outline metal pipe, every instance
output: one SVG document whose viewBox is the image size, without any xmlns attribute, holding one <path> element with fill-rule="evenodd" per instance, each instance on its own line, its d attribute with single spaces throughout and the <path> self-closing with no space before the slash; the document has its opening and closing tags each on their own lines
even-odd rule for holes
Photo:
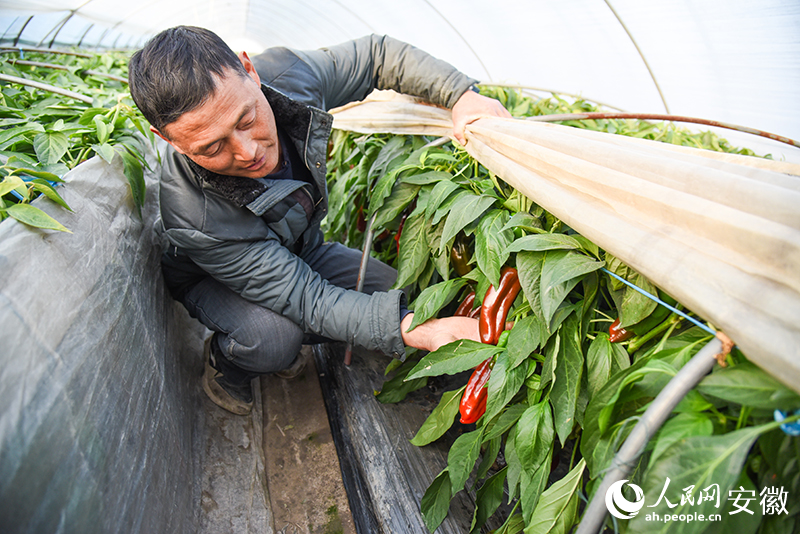
<svg viewBox="0 0 800 534">
<path fill-rule="evenodd" d="M 22 34 L 27 26 L 33 18 L 33 16 L 30 16 L 23 25 L 22 27 L 15 38 L 12 44 L 12 45 L 16 47 L 18 43 L 21 38 Z"/>
<path fill-rule="evenodd" d="M 667 114 L 638 113 L 585 112 L 585 113 L 553 114 L 527 117 L 526 120 L 537 122 L 556 122 L 574 120 L 623 119 L 655 120 L 692 123 L 734 130 L 764 137 L 800 148 L 800 142 L 783 136 L 748 127 L 717 121 L 699 118 Z"/>
<path fill-rule="evenodd" d="M 88 104 L 92 104 L 92 99 L 84 95 L 71 91 L 63 89 L 50 85 L 14 76 L 0 74 L 0 80 L 33 87 L 72 98 Z"/>
<path fill-rule="evenodd" d="M 53 49 L 37 47 L 9 47 L 5 46 L 0 48 L 0 53 L 16 53 L 21 51 L 26 52 L 34 52 L 46 54 L 51 54 L 68 55 L 87 58 L 92 58 L 93 56 L 88 54 L 58 49 Z"/>
<path fill-rule="evenodd" d="M 701 349 L 668 383 L 652 402 L 650 406 L 641 417 L 611 462 L 611 466 L 597 489 L 582 518 L 576 534 L 595 534 L 601 532 L 606 515 L 608 511 L 605 502 L 605 495 L 612 485 L 628 476 L 649 440 L 655 435 L 684 396 L 699 383 L 701 379 L 709 373 L 717 361 L 714 357 L 722 351 L 722 343 L 719 338 L 714 338 Z"/>
<path fill-rule="evenodd" d="M 361 261 L 358 274 L 355 291 L 362 292 L 368 261 L 372 246 L 374 236 L 373 225 L 377 215 L 376 211 L 370 218 L 367 223 Z M 445 144 L 451 140 L 449 136 L 442 136 L 424 145 L 423 148 L 430 147 L 440 146 Z M 348 342 L 345 349 L 344 364 L 350 366 L 352 357 L 352 343 Z"/>
<path fill-rule="evenodd" d="M 524 91 L 531 91 L 548 93 L 571 97 L 577 100 L 589 101 L 602 106 L 624 112 L 624 109 L 583 95 L 557 90 L 521 84 L 501 83 L 490 83 L 478 82 L 478 86 L 494 87 L 514 89 L 518 89 Z"/>
<path fill-rule="evenodd" d="M 11 59 L 8 62 L 12 64 L 45 68 L 56 70 L 69 71 L 70 67 L 62 65 L 32 61 Z M 128 84 L 128 80 L 123 77 L 97 71 L 91 70 L 82 70 L 78 73 L 82 74 L 105 78 L 121 82 L 121 83 Z"/>
<path fill-rule="evenodd" d="M 627 27 L 620 16 L 611 4 L 610 0 L 605 0 L 605 2 L 628 36 L 641 58 L 655 86 L 664 106 L 666 112 L 670 114 L 670 111 L 664 95 L 658 83 L 654 73 L 647 60 L 643 52 L 638 45 L 633 35 Z"/>
<path fill-rule="evenodd" d="M 369 256 L 371 251 L 374 232 L 373 231 L 373 224 L 376 218 L 377 213 L 376 211 L 369 219 L 365 233 L 365 238 L 362 252 L 362 256 L 358 274 L 355 291 L 361 292 L 363 288 Z M 352 354 L 352 343 L 348 342 L 345 351 L 344 364 L 349 366 L 351 364 Z"/>
</svg>

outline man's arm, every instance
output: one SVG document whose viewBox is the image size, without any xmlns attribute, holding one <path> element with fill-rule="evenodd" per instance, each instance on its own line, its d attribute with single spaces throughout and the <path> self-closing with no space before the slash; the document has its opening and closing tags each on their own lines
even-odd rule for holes
<svg viewBox="0 0 800 534">
<path fill-rule="evenodd" d="M 510 117 L 508 111 L 496 100 L 482 96 L 470 89 L 478 81 L 462 73 L 451 65 L 411 45 L 387 36 L 371 35 L 331 47 L 309 52 L 296 52 L 312 67 L 320 81 L 325 108 L 329 109 L 363 99 L 374 89 L 391 89 L 401 93 L 419 97 L 428 102 L 452 109 L 455 137 L 465 145 L 464 129 L 466 125 L 482 117 Z"/>
</svg>

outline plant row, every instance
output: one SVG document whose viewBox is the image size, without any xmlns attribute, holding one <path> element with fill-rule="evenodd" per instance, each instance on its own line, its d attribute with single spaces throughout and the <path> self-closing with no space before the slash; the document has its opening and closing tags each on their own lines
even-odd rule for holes
<svg viewBox="0 0 800 534">
<path fill-rule="evenodd" d="M 446 516 L 451 499 L 460 491 L 474 492 L 475 504 L 472 532 L 478 532 L 497 510 L 510 510 L 499 533 L 567 533 L 580 521 L 581 512 L 623 441 L 650 402 L 712 335 L 615 278 L 612 273 L 682 309 L 680 305 L 639 274 L 490 173 L 457 145 L 434 146 L 424 137 L 356 134 L 335 130 L 330 148 L 329 167 L 330 212 L 325 222 L 326 237 L 360 248 L 369 223 L 374 231 L 372 254 L 399 271 L 395 287 L 407 289 L 415 315 L 413 327 L 432 317 L 467 313 L 480 318 L 483 342 L 458 341 L 430 353 L 411 353 L 405 362 L 391 361 L 378 401 L 399 402 L 434 376 L 454 375 L 464 386 L 443 393 L 439 403 L 411 441 L 422 447 L 454 430 L 458 436 L 449 448 L 447 467 L 433 479 L 420 504 L 427 527 L 433 532 Z M 643 489 L 650 514 L 721 514 L 721 522 L 648 522 L 644 511 L 630 520 L 616 520 L 608 526 L 622 532 L 792 532 L 800 523 L 800 439 L 782 433 L 772 411 L 800 409 L 800 398 L 747 360 L 736 348 L 728 358 L 683 399 L 635 464 L 630 481 Z M 573 126 L 718 150 L 741 152 L 709 132 L 696 134 L 669 124 L 627 120 L 568 122 Z M 483 92 L 500 100 L 516 116 L 596 110 L 590 103 L 553 97 L 536 100 L 512 91 L 484 87 Z M 749 513 L 734 513 L 738 488 L 749 493 L 781 488 L 790 497 L 783 514 L 752 501 Z M 498 340 L 507 320 L 514 325 Z"/>
<path fill-rule="evenodd" d="M 132 103 L 126 85 L 128 55 L 123 53 L 83 54 L 13 52 L 0 55 L 0 74 L 5 75 L 0 92 L 0 220 L 11 217 L 31 226 L 66 231 L 65 227 L 29 202 L 42 195 L 68 209 L 70 209 L 57 190 L 66 172 L 95 154 L 110 163 L 120 159 L 138 210 L 143 205 L 145 189 L 143 174 L 143 137 L 154 142 L 146 122 Z M 64 90 L 79 95 L 82 99 L 64 94 Z"/>
</svg>

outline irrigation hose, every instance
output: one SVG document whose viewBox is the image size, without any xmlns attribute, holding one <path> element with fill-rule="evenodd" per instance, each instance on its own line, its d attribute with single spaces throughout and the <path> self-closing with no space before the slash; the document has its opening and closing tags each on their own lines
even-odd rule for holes
<svg viewBox="0 0 800 534">
<path fill-rule="evenodd" d="M 639 420 L 612 461 L 611 465 L 588 506 L 579 526 L 576 534 L 596 534 L 601 532 L 607 512 L 605 495 L 614 483 L 627 478 L 649 440 L 655 435 L 684 396 L 706 376 L 717 362 L 716 356 L 723 351 L 723 343 L 718 337 L 707 343 L 665 386 Z"/>
</svg>

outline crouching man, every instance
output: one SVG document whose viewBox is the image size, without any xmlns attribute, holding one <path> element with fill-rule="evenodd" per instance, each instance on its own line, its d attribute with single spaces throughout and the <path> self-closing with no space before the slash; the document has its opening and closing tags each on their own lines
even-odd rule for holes
<svg viewBox="0 0 800 534">
<path fill-rule="evenodd" d="M 453 109 L 454 131 L 462 143 L 465 124 L 484 116 L 509 116 L 501 105 L 470 90 L 475 80 L 412 46 L 387 37 L 371 36 L 312 52 L 275 48 L 249 59 L 246 53 L 235 54 L 215 33 L 196 27 L 175 27 L 153 37 L 129 62 L 129 80 L 132 97 L 151 125 L 151 130 L 169 143 L 160 180 L 160 218 L 156 226 L 163 243 L 162 270 L 170 293 L 215 334 L 207 340 L 204 390 L 216 404 L 236 414 L 249 414 L 252 404 L 251 379 L 263 373 L 277 373 L 288 378 L 301 372 L 298 355 L 302 344 L 331 340 L 346 341 L 396 357 L 404 356 L 404 345 L 430 350 L 457 339 L 478 339 L 478 321 L 462 317 L 433 319 L 407 333 L 412 317 L 400 290 L 388 290 L 396 278 L 394 269 L 371 259 L 362 293 L 354 291 L 361 253 L 337 243 L 324 242 L 319 223 L 327 214 L 326 153 L 333 118 L 325 110 L 365 98 L 373 89 L 392 89 Z"/>
</svg>

